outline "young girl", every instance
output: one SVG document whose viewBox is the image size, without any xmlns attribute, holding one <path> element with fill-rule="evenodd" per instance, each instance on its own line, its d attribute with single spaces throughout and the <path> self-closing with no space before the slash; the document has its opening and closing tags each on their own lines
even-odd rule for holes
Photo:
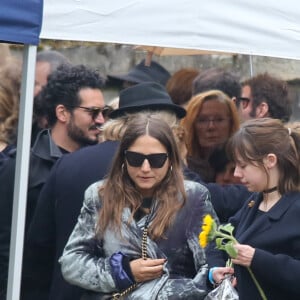
<svg viewBox="0 0 300 300">
<path fill-rule="evenodd" d="M 300 164 L 299 156 L 300 146 L 300 135 L 295 131 L 286 127 L 277 119 L 264 118 L 250 120 L 244 123 L 230 141 L 233 157 L 236 164 L 235 174 L 250 191 L 255 192 L 246 202 L 242 209 L 228 221 L 235 227 L 235 236 L 239 243 L 235 245 L 238 254 L 236 258 L 231 260 L 234 264 L 234 273 L 237 279 L 237 288 L 241 300 L 249 299 L 261 299 L 259 292 L 247 268 L 250 268 L 268 299 L 276 300 L 289 299 L 300 299 L 300 287 L 299 283 L 300 273 Z M 227 268 L 217 268 L 212 274 L 215 282 L 219 282 Z M 221 262 L 209 257 L 210 265 L 219 266 Z"/>
<path fill-rule="evenodd" d="M 94 184 L 87 189 L 82 210 L 77 223 L 60 260 L 64 277 L 71 283 L 91 291 L 83 299 L 92 299 L 93 295 L 100 299 L 125 296 L 129 299 L 203 299 L 207 292 L 206 282 L 207 274 L 206 258 L 198 242 L 198 235 L 201 229 L 201 217 L 208 212 L 215 214 L 211 206 L 207 189 L 198 183 L 184 180 L 182 175 L 180 159 L 175 140 L 170 127 L 163 121 L 144 112 L 131 120 L 122 138 L 111 169 L 107 179 Z"/>
</svg>

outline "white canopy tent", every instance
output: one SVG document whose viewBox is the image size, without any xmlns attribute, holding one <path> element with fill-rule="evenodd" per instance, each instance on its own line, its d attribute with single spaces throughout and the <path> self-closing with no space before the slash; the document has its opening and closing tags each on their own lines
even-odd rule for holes
<svg viewBox="0 0 300 300">
<path fill-rule="evenodd" d="M 113 0 L 109 1 L 81 0 L 46 0 L 44 4 L 44 13 L 41 37 L 47 39 L 103 42 L 138 45 L 146 45 L 167 47 L 236 53 L 296 59 L 300 59 L 300 3 L 296 0 L 280 0 L 276 1 L 270 0 L 229 0 L 225 1 L 213 0 L 208 1 L 194 0 Z"/>
<path fill-rule="evenodd" d="M 194 0 L 121 0 L 102 1 L 90 0 L 45 0 L 42 27 L 40 38 L 48 39 L 100 42 L 191 49 L 198 49 L 208 51 L 225 52 L 295 59 L 300 60 L 300 3 L 296 0 L 280 0 L 276 1 L 268 0 L 229 0 L 225 1 L 213 0 L 208 1 Z M 7 299 L 12 300 L 17 300 L 19 293 L 20 270 L 22 255 L 22 242 L 24 227 L 26 200 L 27 171 L 30 142 L 30 134 L 26 134 L 31 129 L 32 103 L 34 74 L 32 61 L 35 57 L 36 47 L 25 48 L 24 61 L 23 85 L 24 91 L 21 103 L 15 190 L 9 279 Z M 7 1 L 7 3 L 16 3 L 16 1 Z M 29 4 L 27 10 L 33 10 Z"/>
</svg>

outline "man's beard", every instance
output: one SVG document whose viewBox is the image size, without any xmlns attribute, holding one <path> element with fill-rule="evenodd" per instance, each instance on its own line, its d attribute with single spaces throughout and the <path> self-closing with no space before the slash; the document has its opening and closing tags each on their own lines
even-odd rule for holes
<svg viewBox="0 0 300 300">
<path fill-rule="evenodd" d="M 74 141 L 80 145 L 81 147 L 89 145 L 94 145 L 98 143 L 98 139 L 93 140 L 86 136 L 82 130 L 77 126 L 75 124 L 72 119 L 71 121 L 67 126 L 68 136 Z"/>
</svg>

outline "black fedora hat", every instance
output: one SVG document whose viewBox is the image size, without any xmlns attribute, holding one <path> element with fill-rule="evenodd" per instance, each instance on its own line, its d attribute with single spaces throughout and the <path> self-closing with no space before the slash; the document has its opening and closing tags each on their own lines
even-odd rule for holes
<svg viewBox="0 0 300 300">
<path fill-rule="evenodd" d="M 127 81 L 135 84 L 145 82 L 151 82 L 151 81 L 159 83 L 165 86 L 167 82 L 171 75 L 166 69 L 155 61 L 151 61 L 149 66 L 145 65 L 145 58 L 142 61 L 131 69 L 125 74 L 109 75 L 107 76 L 109 80 L 109 84 L 114 85 L 112 84 L 121 85 L 123 81 Z"/>
<path fill-rule="evenodd" d="M 110 114 L 110 118 L 116 118 L 128 113 L 138 112 L 144 110 L 167 110 L 175 112 L 178 118 L 183 118 L 186 114 L 186 110 L 180 106 L 173 103 L 172 100 L 166 90 L 163 86 L 157 83 L 153 82 L 144 82 L 146 83 L 141 83 L 128 88 L 121 91 L 119 97 L 119 108 L 115 110 Z"/>
</svg>

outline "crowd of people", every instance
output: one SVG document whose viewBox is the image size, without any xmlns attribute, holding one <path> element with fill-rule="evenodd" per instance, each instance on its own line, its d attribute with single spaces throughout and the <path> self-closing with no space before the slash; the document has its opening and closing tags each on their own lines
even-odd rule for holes
<svg viewBox="0 0 300 300">
<path fill-rule="evenodd" d="M 297 215 L 300 187 L 300 133 L 298 123 L 289 123 L 292 111 L 286 82 L 267 73 L 256 75 L 242 82 L 233 72 L 215 68 L 202 70 L 183 68 L 171 75 L 164 67 L 154 61 L 147 66 L 144 59 L 125 74 L 110 74 L 107 79 L 91 67 L 73 64 L 58 51 L 40 51 L 37 56 L 30 159 L 20 300 L 163 299 L 204 299 L 210 290 L 222 281 L 227 271 L 235 276 L 234 285 L 241 299 L 260 299 L 260 294 L 246 268 L 251 268 L 269 299 L 299 299 L 300 289 L 296 282 L 300 267 L 300 236 L 297 229 Z M 9 56 L 0 67 L 0 299 L 6 299 L 14 185 L 17 145 L 17 134 L 21 73 L 21 63 Z M 230 222 L 235 228 L 237 257 L 232 257 L 233 268 L 225 267 L 227 257 L 220 251 L 216 251 L 214 241 L 205 250 L 200 246 L 198 238 L 205 214 L 211 215 L 218 224 Z M 103 92 L 106 85 L 115 85 L 121 89 L 116 99 L 104 99 Z"/>
</svg>

